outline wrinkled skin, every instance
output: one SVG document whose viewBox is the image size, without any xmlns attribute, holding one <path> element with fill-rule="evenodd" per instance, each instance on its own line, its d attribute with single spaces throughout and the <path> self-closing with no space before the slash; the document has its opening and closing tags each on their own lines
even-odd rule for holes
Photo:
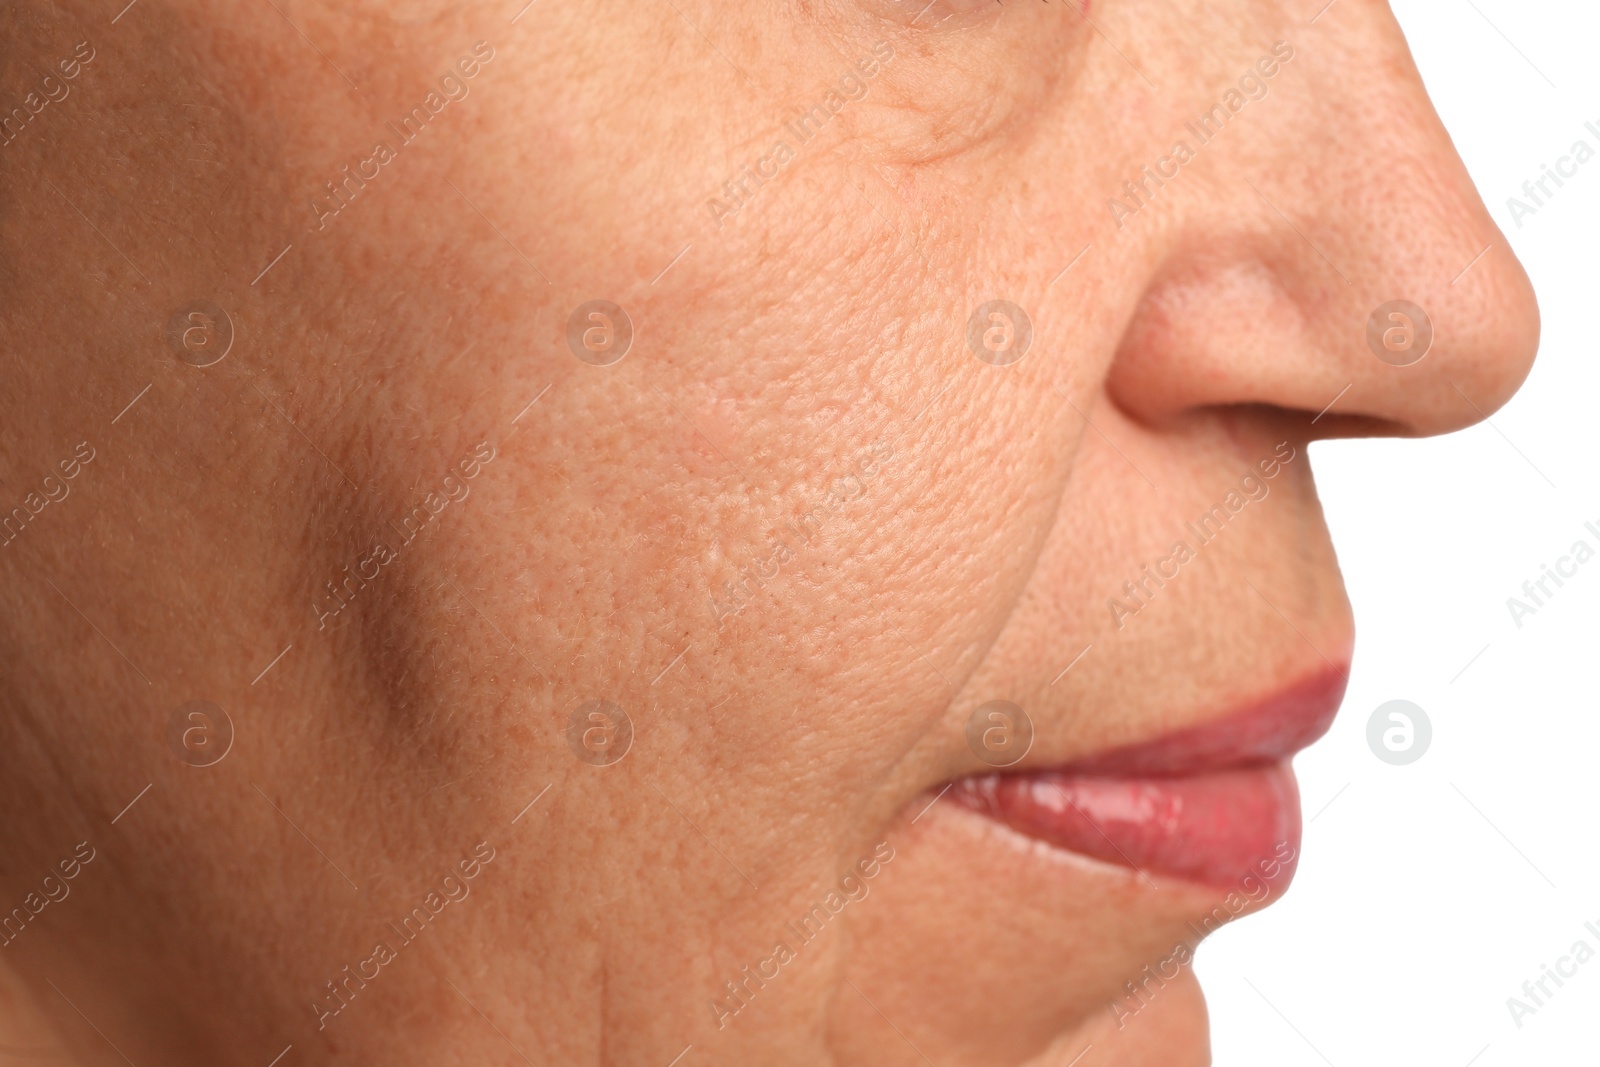
<svg viewBox="0 0 1600 1067">
<path fill-rule="evenodd" d="M 947 802 L 921 813 L 943 782 L 984 769 L 965 745 L 966 717 L 995 697 L 1026 707 L 1037 735 L 1024 767 L 1047 767 L 1202 721 L 1350 655 L 1351 618 L 1304 452 L 1313 437 L 1448 432 L 1495 410 L 1525 377 L 1538 339 L 1534 296 L 1434 115 L 1391 14 L 1374 0 L 1299 3 L 1102 0 L 1085 14 L 1066 3 L 865 0 L 471 3 L 141 2 L 123 14 L 78 2 L 12 4 L 1 14 L 7 100 L 87 39 L 96 55 L 0 154 L 4 256 L 3 482 L 10 509 L 86 440 L 96 455 L 1 551 L 0 888 L 10 909 L 83 840 L 96 856 L 2 953 L 8 1045 L 64 1048 L 68 1062 L 221 1064 L 312 1063 L 559 1063 L 682 1064 L 1039 1064 L 1184 1065 L 1208 1063 L 1205 1006 L 1189 971 L 1120 1028 L 1106 1004 L 1214 904 L 1217 892 L 1051 851 Z M 1107 601 L 1282 441 L 1298 458 L 1148 606 L 1116 625 Z M 1139 211 L 1118 218 L 1107 204 L 1281 40 L 1295 56 Z M 720 1025 L 712 1001 L 882 841 L 893 854 L 833 923 Z M 482 841 L 495 858 L 335 1016 L 311 1005 Z M 494 56 L 335 216 L 325 190 L 480 40 Z M 1424 306 L 1437 336 L 1421 363 L 1391 367 L 1364 343 L 1368 313 L 1392 298 Z M 973 308 L 1000 297 L 1027 309 L 1034 346 L 1009 367 L 977 360 L 964 339 Z M 598 298 L 625 308 L 636 336 L 620 363 L 580 363 L 565 340 L 572 309 Z M 174 708 L 199 699 L 226 709 L 236 735 L 221 763 L 186 766 L 167 736 Z M 628 711 L 633 747 L 607 767 L 574 758 L 568 720 L 593 698 Z M 175 312 L 197 299 L 224 307 L 236 333 L 226 359 L 193 367 L 166 333 Z M 893 54 L 812 141 L 784 132 L 881 41 Z M 781 140 L 793 157 L 732 211 L 722 187 Z M 326 589 L 383 543 L 393 555 L 335 616 Z M 399 524 L 420 503 L 460 493 L 404 544 Z M 745 567 L 768 576 L 719 622 Z M 445 479 L 483 441 L 494 459 Z"/>
</svg>

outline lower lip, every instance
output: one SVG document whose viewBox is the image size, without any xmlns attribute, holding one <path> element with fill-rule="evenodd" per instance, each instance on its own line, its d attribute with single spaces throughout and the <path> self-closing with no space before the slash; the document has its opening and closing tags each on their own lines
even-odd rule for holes
<svg viewBox="0 0 1600 1067">
<path fill-rule="evenodd" d="M 1216 886 L 1236 886 L 1246 877 L 1286 878 L 1279 888 L 1285 887 L 1300 845 L 1301 820 L 1295 779 L 1286 761 L 1169 777 L 1046 772 L 979 776 L 958 781 L 951 789 L 951 799 L 1000 821 L 1020 833 L 1069 851 L 1138 870 Z"/>
</svg>

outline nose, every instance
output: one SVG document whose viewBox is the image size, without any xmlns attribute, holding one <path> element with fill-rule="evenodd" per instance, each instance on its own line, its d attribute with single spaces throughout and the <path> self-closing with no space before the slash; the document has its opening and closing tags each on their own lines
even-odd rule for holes
<svg viewBox="0 0 1600 1067">
<path fill-rule="evenodd" d="M 1446 432 L 1479 421 L 1504 403 L 1527 376 L 1538 344 L 1538 310 L 1530 283 L 1480 198 L 1424 90 L 1403 39 L 1385 4 L 1348 5 L 1342 19 L 1303 44 L 1297 83 L 1283 79 L 1262 121 L 1240 130 L 1240 144 L 1218 167 L 1214 197 L 1176 221 L 1107 375 L 1111 398 L 1136 417 L 1155 425 L 1201 408 L 1258 404 L 1310 412 L 1309 437 L 1380 433 L 1410 436 Z"/>
</svg>

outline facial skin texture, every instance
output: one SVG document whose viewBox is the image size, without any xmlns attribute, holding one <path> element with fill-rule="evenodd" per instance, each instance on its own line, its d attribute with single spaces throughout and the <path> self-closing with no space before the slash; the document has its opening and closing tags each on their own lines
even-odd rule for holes
<svg viewBox="0 0 1600 1067">
<path fill-rule="evenodd" d="M 10 508 L 86 440 L 97 456 L 0 554 L 0 890 L 9 909 L 84 839 L 99 856 L 0 953 L 19 1045 L 56 1041 L 78 1064 L 283 1062 L 668 1064 L 841 1064 L 1065 1065 L 1193 1065 L 1208 1062 L 1204 1006 L 1190 970 L 1119 1030 L 1106 1004 L 1216 904 L 1219 892 L 1051 851 L 947 802 L 922 812 L 945 781 L 986 770 L 965 747 L 966 717 L 992 698 L 1026 707 L 1038 733 L 1023 768 L 1047 768 L 1215 718 L 1350 655 L 1351 618 L 1304 454 L 1316 436 L 1444 433 L 1493 412 L 1525 377 L 1538 339 L 1534 295 L 1441 129 L 1385 5 L 1345 0 L 1308 25 L 1317 4 L 1104 0 L 1084 16 L 1070 4 L 871 0 L 472 3 L 142 2 L 122 14 L 75 2 L 10 4 L 0 16 L 4 100 L 19 100 L 83 40 L 96 56 L 0 153 L 3 473 Z M 1283 441 L 1298 457 L 1146 607 L 1117 628 L 1106 603 Z M 1282 40 L 1294 56 L 1120 229 L 1106 204 Z M 313 1003 L 483 841 L 496 858 L 322 1028 Z M 895 857 L 719 1029 L 711 1003 L 882 842 Z M 1436 337 L 1422 362 L 1390 367 L 1365 345 L 1367 315 L 1395 298 L 1425 307 Z M 1010 367 L 980 362 L 964 343 L 972 309 L 997 297 L 1027 309 L 1034 346 Z M 565 341 L 572 309 L 601 298 L 627 310 L 633 348 L 611 367 L 580 363 Z M 236 733 L 222 762 L 197 768 L 174 758 L 167 720 L 192 699 L 220 704 Z M 609 767 L 580 762 L 566 740 L 574 709 L 603 698 L 631 716 L 632 749 Z M 227 309 L 235 339 L 220 363 L 192 367 L 168 340 L 168 320 L 196 299 Z M 782 140 L 794 156 L 730 214 L 706 204 Z M 395 153 L 331 218 L 310 205 L 383 140 Z M 403 148 L 389 127 L 454 71 L 464 88 Z M 860 79 L 811 141 L 784 131 L 854 69 Z M 328 620 L 329 590 L 383 543 L 395 555 Z M 716 619 L 745 568 L 765 576 L 738 613 Z M 469 79 L 457 65 L 482 40 L 493 53 Z"/>
</svg>

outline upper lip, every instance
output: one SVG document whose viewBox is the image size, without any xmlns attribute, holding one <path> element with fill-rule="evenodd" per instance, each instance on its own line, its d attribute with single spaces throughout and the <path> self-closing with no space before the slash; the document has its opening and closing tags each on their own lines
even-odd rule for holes
<svg viewBox="0 0 1600 1067">
<path fill-rule="evenodd" d="M 1152 740 L 1118 747 L 1050 770 L 1062 773 L 1096 776 L 1177 776 L 1282 761 L 1317 740 L 1328 729 L 1340 706 L 1348 680 L 1346 671 L 1331 665 L 1218 718 L 1185 727 Z"/>
</svg>

